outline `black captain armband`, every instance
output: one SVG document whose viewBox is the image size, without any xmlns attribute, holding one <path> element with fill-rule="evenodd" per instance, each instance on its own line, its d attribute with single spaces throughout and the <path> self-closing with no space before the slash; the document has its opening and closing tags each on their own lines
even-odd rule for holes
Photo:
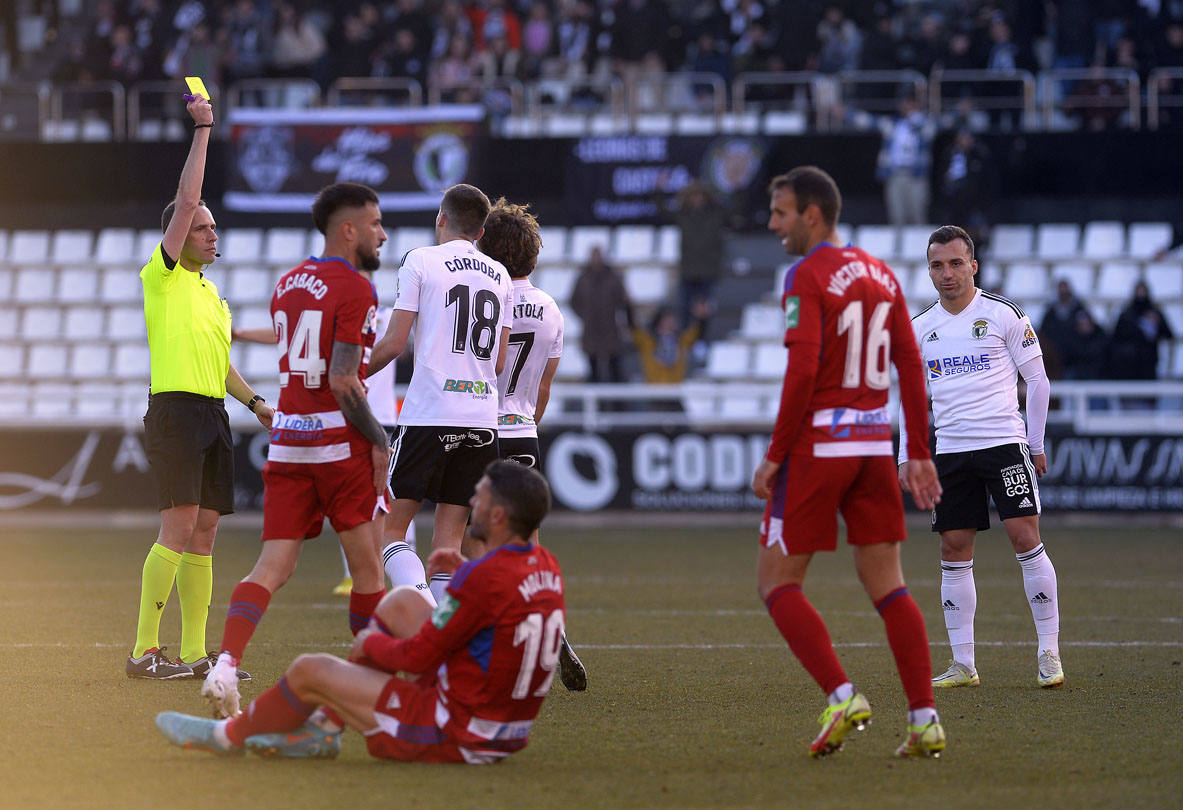
<svg viewBox="0 0 1183 810">
<path fill-rule="evenodd" d="M 261 396 L 256 394 L 250 399 L 246 405 L 251 412 L 255 414 L 255 407 L 258 402 L 265 402 L 265 399 Z"/>
<path fill-rule="evenodd" d="M 201 128 L 211 128 L 215 125 L 212 123 L 201 124 L 199 123 L 194 125 L 194 129 Z"/>
</svg>

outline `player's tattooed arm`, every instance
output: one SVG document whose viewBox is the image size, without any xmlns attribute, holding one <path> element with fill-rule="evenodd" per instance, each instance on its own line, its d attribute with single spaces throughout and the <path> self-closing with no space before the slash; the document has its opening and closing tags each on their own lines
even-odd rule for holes
<svg viewBox="0 0 1183 810">
<path fill-rule="evenodd" d="M 368 404 L 365 390 L 358 376 L 363 350 L 361 345 L 334 341 L 330 363 L 329 377 L 331 390 L 347 420 L 352 424 L 375 446 L 387 447 L 388 439 L 385 431 L 374 415 Z"/>
</svg>

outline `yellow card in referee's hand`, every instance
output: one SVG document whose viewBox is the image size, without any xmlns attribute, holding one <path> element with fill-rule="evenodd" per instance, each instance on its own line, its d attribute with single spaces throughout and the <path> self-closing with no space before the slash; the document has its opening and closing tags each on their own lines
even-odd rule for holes
<svg viewBox="0 0 1183 810">
<path fill-rule="evenodd" d="M 190 93 L 194 95 L 200 95 L 207 100 L 211 100 L 211 97 L 202 80 L 201 77 L 189 76 L 185 78 Z"/>
</svg>

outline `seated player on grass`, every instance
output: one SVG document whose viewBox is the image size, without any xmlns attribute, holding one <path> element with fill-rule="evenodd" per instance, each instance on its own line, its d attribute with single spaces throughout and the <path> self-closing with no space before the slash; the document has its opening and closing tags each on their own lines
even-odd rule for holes
<svg viewBox="0 0 1183 810">
<path fill-rule="evenodd" d="M 329 654 L 300 655 L 277 684 L 257 697 L 240 716 L 223 721 L 168 712 L 157 715 L 156 726 L 175 745 L 223 754 L 239 754 L 246 748 L 264 756 L 333 758 L 340 751 L 340 735 L 307 722 L 319 704 L 332 708 L 348 725 L 365 735 L 372 756 L 407 761 L 493 763 L 527 746 L 529 731 L 554 678 L 565 620 L 562 576 L 557 561 L 546 549 L 529 541 L 551 505 L 550 488 L 534 469 L 502 459 L 489 464 L 471 499 L 470 537 L 483 542 L 489 553 L 468 563 L 457 551 L 438 549 L 429 559 L 430 568 L 454 572 L 445 596 L 434 611 L 412 586 L 399 587 L 384 596 L 368 626 L 356 635 L 348 661 Z"/>
</svg>

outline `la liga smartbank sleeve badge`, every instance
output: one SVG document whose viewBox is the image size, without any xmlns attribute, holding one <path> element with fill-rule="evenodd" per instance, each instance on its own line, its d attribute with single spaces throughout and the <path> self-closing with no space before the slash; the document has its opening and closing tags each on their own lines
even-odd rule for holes
<svg viewBox="0 0 1183 810">
<path fill-rule="evenodd" d="M 785 312 L 785 329 L 787 330 L 796 328 L 799 323 L 799 296 L 789 296 L 785 298 L 784 308 Z"/>
</svg>

